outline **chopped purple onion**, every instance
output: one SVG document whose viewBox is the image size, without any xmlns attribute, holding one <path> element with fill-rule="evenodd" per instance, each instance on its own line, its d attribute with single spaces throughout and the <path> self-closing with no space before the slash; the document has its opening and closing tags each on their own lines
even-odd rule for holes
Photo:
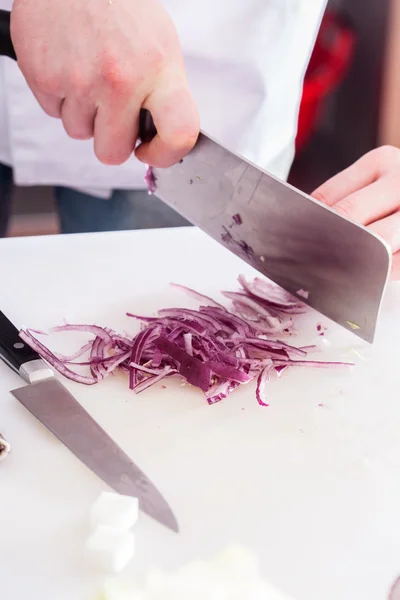
<svg viewBox="0 0 400 600">
<path fill-rule="evenodd" d="M 157 188 L 157 180 L 152 167 L 148 166 L 146 173 L 144 178 L 147 185 L 149 195 L 151 195 L 155 193 Z"/>
<path fill-rule="evenodd" d="M 400 577 L 395 580 L 389 593 L 389 597 L 388 600 L 400 600 Z"/>
<path fill-rule="evenodd" d="M 200 302 L 200 309 L 175 308 L 163 309 L 153 318 L 126 313 L 142 322 L 142 328 L 135 336 L 121 335 L 108 328 L 91 325 L 67 324 L 50 329 L 51 333 L 75 331 L 91 334 L 93 339 L 69 356 L 50 351 L 36 336 L 45 334 L 32 329 L 21 330 L 20 337 L 52 366 L 69 379 L 82 384 L 92 385 L 118 370 L 128 375 L 129 387 L 136 393 L 141 393 L 167 377 L 178 375 L 186 382 L 201 389 L 210 405 L 223 400 L 239 386 L 254 380 L 256 384 L 256 399 L 261 406 L 268 406 L 265 390 L 272 374 L 279 376 L 290 367 L 330 368 L 352 366 L 348 363 L 307 360 L 308 354 L 318 351 L 317 346 L 296 347 L 276 338 L 276 334 L 294 334 L 294 323 L 288 313 L 302 313 L 305 305 L 271 282 L 257 278 L 250 282 L 240 275 L 239 282 L 243 291 L 222 293 L 233 302 L 231 311 L 212 299 L 189 288 L 173 284 L 176 289 L 182 290 Z M 85 367 L 91 374 L 78 372 Z M 317 330 L 322 333 L 322 326 L 318 323 Z"/>
</svg>

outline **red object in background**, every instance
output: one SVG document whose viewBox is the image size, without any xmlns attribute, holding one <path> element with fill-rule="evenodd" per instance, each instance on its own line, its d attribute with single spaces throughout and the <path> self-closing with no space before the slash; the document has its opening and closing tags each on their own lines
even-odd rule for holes
<svg viewBox="0 0 400 600">
<path fill-rule="evenodd" d="M 296 151 L 301 150 L 306 145 L 315 129 L 319 114 L 326 96 L 338 87 L 347 73 L 353 57 L 356 38 L 354 30 L 340 17 L 329 11 L 323 19 L 321 26 L 305 77 L 299 115 L 298 128 L 296 140 Z"/>
</svg>

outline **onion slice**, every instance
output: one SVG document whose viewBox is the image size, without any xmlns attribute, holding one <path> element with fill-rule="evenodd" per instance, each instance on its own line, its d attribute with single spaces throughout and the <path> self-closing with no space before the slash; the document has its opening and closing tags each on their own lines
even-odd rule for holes
<svg viewBox="0 0 400 600">
<path fill-rule="evenodd" d="M 131 312 L 126 315 L 141 321 L 140 330 L 135 336 L 121 335 L 109 328 L 96 325 L 66 324 L 51 329 L 50 333 L 76 332 L 89 334 L 93 338 L 69 356 L 53 352 L 38 339 L 42 333 L 32 329 L 21 330 L 20 337 L 62 375 L 78 383 L 93 385 L 118 370 L 129 376 L 129 386 L 137 395 L 168 377 L 178 375 L 186 382 L 203 391 L 209 404 L 220 402 L 241 385 L 256 381 L 256 401 L 262 406 L 267 406 L 266 389 L 273 373 L 280 377 L 290 367 L 327 368 L 353 367 L 353 363 L 329 362 L 308 359 L 308 355 L 319 350 L 315 345 L 297 347 L 280 339 L 280 335 L 294 334 L 294 320 L 287 315 L 303 312 L 304 304 L 271 282 L 257 278 L 250 282 L 239 276 L 241 291 L 222 292 L 231 301 L 231 310 L 207 296 L 184 286 L 172 284 L 175 289 L 185 292 L 200 304 L 198 309 L 173 307 L 159 310 L 156 316 L 140 316 Z M 90 373 L 80 373 L 84 368 Z"/>
<path fill-rule="evenodd" d="M 11 447 L 9 443 L 5 440 L 1 434 L 0 435 L 0 461 L 6 458 L 6 457 L 9 453 L 11 451 Z"/>
</svg>

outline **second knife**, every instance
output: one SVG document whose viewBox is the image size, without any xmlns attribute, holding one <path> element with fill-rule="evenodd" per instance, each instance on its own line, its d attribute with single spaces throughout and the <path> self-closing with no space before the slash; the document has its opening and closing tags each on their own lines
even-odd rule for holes
<svg viewBox="0 0 400 600">
<path fill-rule="evenodd" d="M 0 314 L 0 358 L 28 384 L 11 392 L 27 410 L 31 413 L 57 437 L 61 442 L 106 483 L 118 493 L 138 497 L 141 510 L 165 526 L 177 532 L 178 526 L 175 516 L 165 499 L 148 478 L 119 447 L 60 382 L 39 355 L 22 342 L 15 327 L 1 311 Z"/>
</svg>

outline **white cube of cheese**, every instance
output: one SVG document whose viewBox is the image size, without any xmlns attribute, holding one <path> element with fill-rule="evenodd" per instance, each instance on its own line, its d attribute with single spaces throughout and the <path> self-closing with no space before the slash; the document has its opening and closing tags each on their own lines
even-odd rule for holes
<svg viewBox="0 0 400 600">
<path fill-rule="evenodd" d="M 87 562 L 96 568 L 115 573 L 121 572 L 134 555 L 135 545 L 134 535 L 129 532 L 121 532 L 106 526 L 100 525 L 94 531 L 87 540 L 85 546 L 85 557 Z"/>
<path fill-rule="evenodd" d="M 139 503 L 137 498 L 110 492 L 102 492 L 94 503 L 90 511 L 90 522 L 93 528 L 99 525 L 104 525 L 122 531 L 129 531 L 135 524 L 138 518 L 139 512 Z"/>
</svg>

